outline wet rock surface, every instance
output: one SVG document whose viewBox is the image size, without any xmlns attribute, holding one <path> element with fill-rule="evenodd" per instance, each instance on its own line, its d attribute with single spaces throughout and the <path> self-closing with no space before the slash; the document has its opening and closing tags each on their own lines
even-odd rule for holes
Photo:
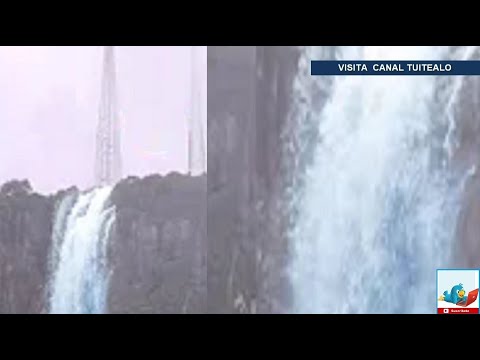
<svg viewBox="0 0 480 360">
<path fill-rule="evenodd" d="M 452 134 L 453 140 L 452 166 L 457 173 L 466 177 L 465 185 L 460 198 L 459 215 L 457 224 L 453 266 L 464 268 L 480 268 L 480 262 L 480 147 L 480 83 L 477 76 L 464 77 L 455 108 L 456 125 Z"/>
<path fill-rule="evenodd" d="M 12 181 L 2 186 L 0 193 L 0 313 L 20 313 L 27 314 L 44 312 L 46 308 L 45 295 L 47 274 L 48 270 L 48 256 L 50 248 L 53 210 L 54 212 L 54 198 L 40 195 L 32 192 L 28 181 Z"/>
<path fill-rule="evenodd" d="M 116 186 L 112 193 L 111 200 L 116 207 L 117 217 L 110 243 L 110 267 L 112 272 L 109 289 L 108 309 L 112 313 L 202 313 L 206 311 L 206 283 L 207 279 L 206 266 L 206 240 L 207 236 L 206 221 L 206 176 L 192 177 L 175 174 L 164 176 L 152 176 L 141 179 L 127 179 Z"/>
<path fill-rule="evenodd" d="M 296 72 L 298 49 L 291 47 L 209 47 L 208 56 L 208 267 L 208 303 L 209 313 L 278 313 L 288 311 L 289 293 L 285 272 L 285 268 L 288 251 L 283 229 L 285 222 L 279 209 L 280 192 L 282 187 L 282 159 L 281 132 L 287 117 L 291 83 Z"/>
</svg>

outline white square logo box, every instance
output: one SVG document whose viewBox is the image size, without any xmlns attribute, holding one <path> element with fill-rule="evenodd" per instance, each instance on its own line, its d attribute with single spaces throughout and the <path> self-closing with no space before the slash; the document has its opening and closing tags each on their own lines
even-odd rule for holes
<svg viewBox="0 0 480 360">
<path fill-rule="evenodd" d="M 479 314 L 479 301 L 478 297 L 480 273 L 480 269 L 437 269 L 437 314 Z"/>
</svg>

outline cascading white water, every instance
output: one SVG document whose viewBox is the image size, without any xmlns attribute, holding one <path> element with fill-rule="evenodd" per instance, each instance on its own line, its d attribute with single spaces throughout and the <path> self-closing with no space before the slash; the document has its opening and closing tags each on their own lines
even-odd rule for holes
<svg viewBox="0 0 480 360">
<path fill-rule="evenodd" d="M 312 154 L 307 154 L 310 159 L 302 175 L 302 181 L 291 189 L 290 212 L 295 215 L 289 234 L 292 251 L 290 273 L 294 296 L 294 311 L 302 313 L 431 313 L 435 310 L 436 268 L 448 266 L 458 207 L 457 198 L 464 176 L 454 176 L 448 168 L 449 147 L 453 116 L 438 97 L 438 78 L 431 76 L 346 76 L 329 78 L 328 101 L 320 108 L 314 106 L 312 87 L 326 81 L 323 77 L 312 78 L 309 74 L 310 60 L 315 60 L 315 48 L 308 48 L 305 52 L 301 68 L 296 80 L 295 91 L 302 98 L 292 116 L 300 128 L 303 121 L 313 121 L 317 127 L 319 139 Z M 448 58 L 448 47 L 346 47 L 339 50 L 341 58 L 348 60 L 439 60 Z M 448 87 L 446 103 L 452 102 L 458 88 L 458 80 Z M 303 131 L 296 142 L 301 143 Z"/>
<path fill-rule="evenodd" d="M 53 233 L 53 246 L 51 260 L 52 277 L 50 287 L 50 312 L 60 314 L 96 314 L 105 312 L 108 281 L 108 275 L 106 251 L 110 230 L 115 220 L 115 209 L 108 202 L 112 187 L 105 187 L 75 196 L 69 195 L 63 198 L 57 209 Z"/>
</svg>

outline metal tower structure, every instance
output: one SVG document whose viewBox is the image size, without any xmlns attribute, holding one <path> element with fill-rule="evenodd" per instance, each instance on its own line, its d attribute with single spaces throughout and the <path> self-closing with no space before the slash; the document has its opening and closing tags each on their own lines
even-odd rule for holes
<svg viewBox="0 0 480 360">
<path fill-rule="evenodd" d="M 191 110 L 188 125 L 188 171 L 190 175 L 193 175 L 206 173 L 205 139 L 203 125 L 204 98 L 202 94 L 203 81 L 202 76 L 203 74 L 199 65 L 203 65 L 200 58 L 201 54 L 199 47 L 193 46 L 191 48 L 192 61 L 191 68 L 191 79 L 192 83 L 191 88 Z"/>
<path fill-rule="evenodd" d="M 122 175 L 121 170 L 120 128 L 117 104 L 116 81 L 116 74 L 114 52 L 114 46 L 104 46 L 103 71 L 101 89 L 101 95 L 99 111 L 99 115 L 96 138 L 95 180 L 97 186 L 111 185 L 120 180 Z"/>
</svg>

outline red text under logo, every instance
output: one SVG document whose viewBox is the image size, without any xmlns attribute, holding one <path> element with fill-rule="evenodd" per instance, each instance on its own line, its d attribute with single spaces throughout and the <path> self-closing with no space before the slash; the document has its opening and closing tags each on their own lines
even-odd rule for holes
<svg viewBox="0 0 480 360">
<path fill-rule="evenodd" d="M 438 314 L 477 314 L 479 313 L 479 309 L 477 308 L 438 308 Z"/>
</svg>

